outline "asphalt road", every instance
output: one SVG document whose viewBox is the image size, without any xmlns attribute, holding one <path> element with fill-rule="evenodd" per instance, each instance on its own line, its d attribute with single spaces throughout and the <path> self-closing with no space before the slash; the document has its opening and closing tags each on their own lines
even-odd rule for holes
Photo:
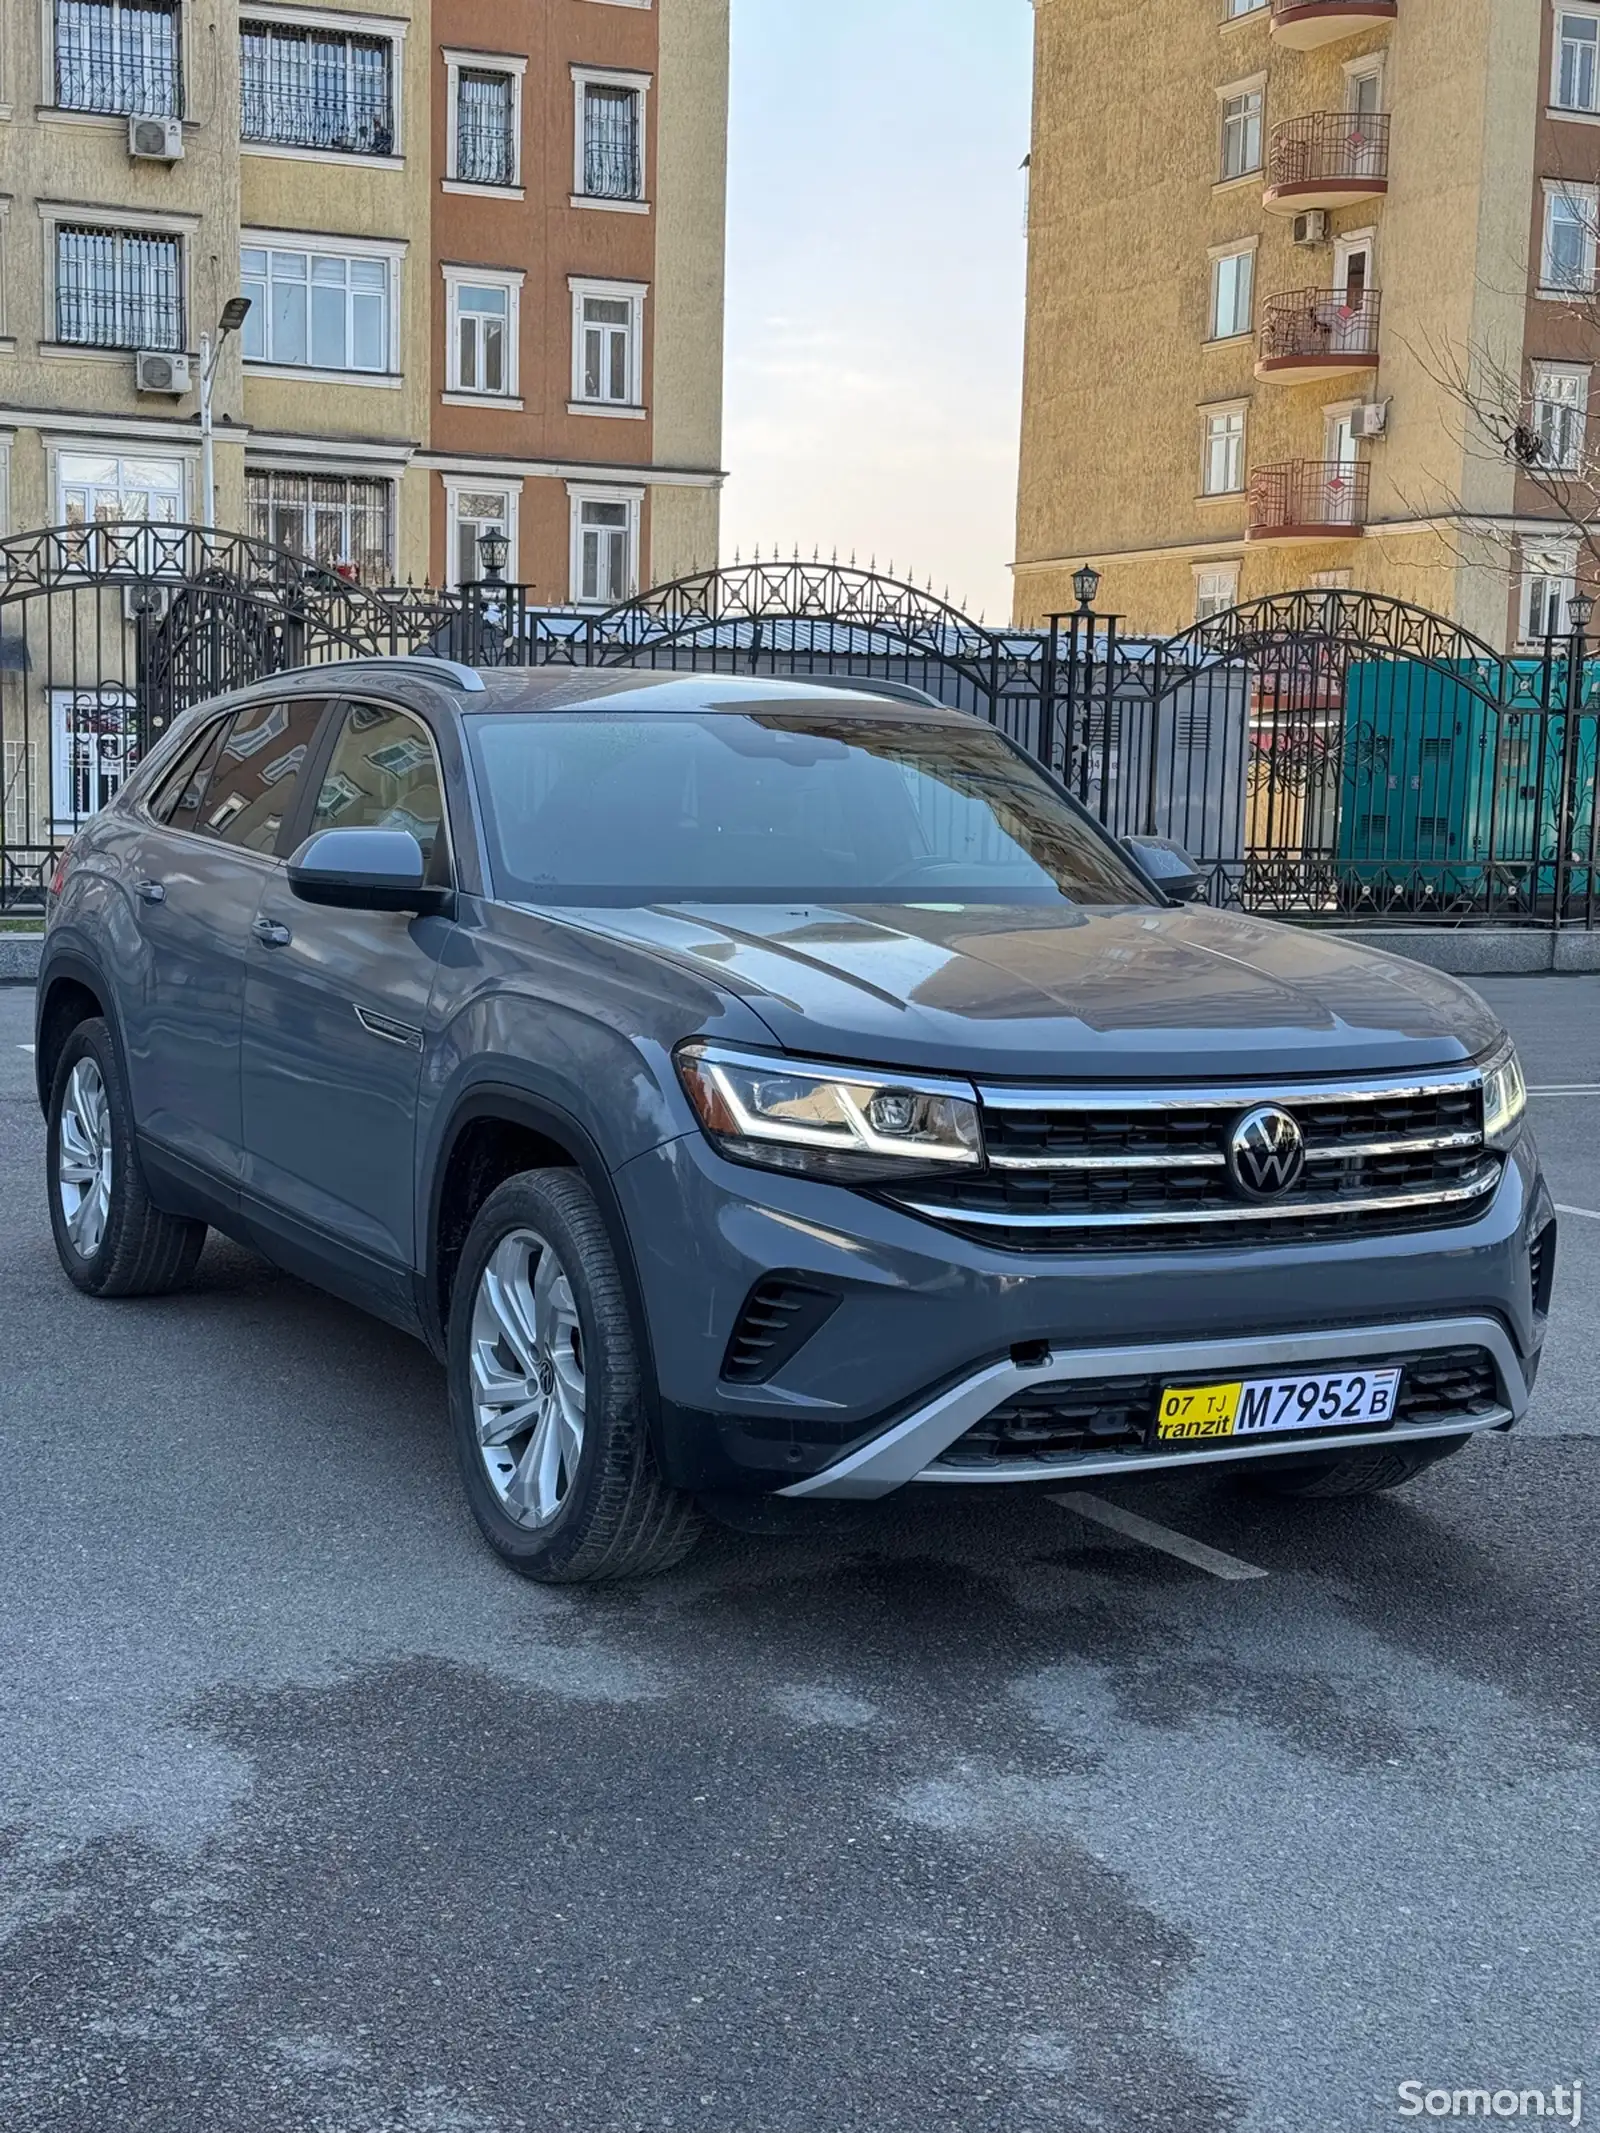
<svg viewBox="0 0 1600 2133">
<path fill-rule="evenodd" d="M 1600 1494 L 1600 1218 L 1565 1217 L 1559 1304 L 1535 1417 L 1387 1500 L 1314 1509 L 1264 1506 L 1219 1486 L 1121 1485 L 1109 1497 L 1269 1573 L 1226 1580 L 1045 1501 L 916 1502 L 882 1507 L 836 1538 L 707 1541 L 686 1568 L 650 1588 L 551 1594 L 503 1572 L 477 1541 L 451 1475 L 437 1370 L 416 1345 L 212 1240 L 192 1293 L 159 1302 L 93 1304 L 58 1274 L 44 1212 L 27 993 L 0 999 L 0 2133 L 1144 2133 L 1354 2133 L 1400 2125 L 1398 2085 L 1600 2088 Z M 1519 1036 L 1535 1085 L 1600 1084 L 1600 979 L 1486 983 Z M 1538 1095 L 1534 1110 L 1559 1202 L 1600 1215 L 1600 1098 Z"/>
</svg>

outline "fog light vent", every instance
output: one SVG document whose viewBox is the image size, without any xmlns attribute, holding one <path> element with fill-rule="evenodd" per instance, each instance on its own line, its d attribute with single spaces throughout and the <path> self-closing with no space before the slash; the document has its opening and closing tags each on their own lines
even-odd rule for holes
<svg viewBox="0 0 1600 2133">
<path fill-rule="evenodd" d="M 781 1274 L 764 1277 L 751 1291 L 742 1308 L 728 1344 L 721 1371 L 723 1381 L 735 1383 L 766 1383 L 796 1355 L 838 1306 L 839 1296 L 795 1276 Z"/>
</svg>

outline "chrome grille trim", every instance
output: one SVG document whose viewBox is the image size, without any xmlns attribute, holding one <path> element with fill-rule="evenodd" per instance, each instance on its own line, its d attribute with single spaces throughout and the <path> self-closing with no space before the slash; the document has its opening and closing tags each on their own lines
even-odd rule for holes
<svg viewBox="0 0 1600 2133">
<path fill-rule="evenodd" d="M 1497 1187 L 1503 1169 L 1498 1160 L 1486 1164 L 1467 1184 L 1453 1187 L 1428 1187 L 1417 1191 L 1317 1199 L 1287 1195 L 1278 1203 L 1231 1202 L 1227 1206 L 1093 1214 L 1057 1210 L 1036 1214 L 1010 1210 L 985 1210 L 895 1198 L 907 1211 L 961 1228 L 981 1228 L 1001 1231 L 1119 1229 L 1258 1221 L 1308 1220 L 1352 1214 L 1401 1212 L 1410 1209 L 1459 1207 L 1483 1198 Z"/>
<path fill-rule="evenodd" d="M 1287 1077 L 1235 1085 L 1110 1084 L 1091 1087 L 979 1085 L 979 1100 L 986 1110 L 1035 1112 L 1216 1110 L 1241 1110 L 1269 1101 L 1285 1106 L 1393 1101 L 1456 1094 L 1483 1086 L 1484 1070 L 1476 1066 L 1417 1079 L 1404 1077 L 1389 1081 L 1376 1077 L 1355 1082 L 1320 1082 Z"/>
<path fill-rule="evenodd" d="M 990 1168 L 1038 1173 L 1137 1170 L 1154 1171 L 1226 1167 L 1226 1157 L 1220 1153 L 1183 1151 L 1170 1154 L 1144 1153 L 1079 1156 L 1018 1157 L 995 1154 L 989 1157 Z M 1482 1146 L 1480 1133 L 1457 1133 L 1445 1135 L 1358 1142 L 1307 1142 L 1307 1164 L 1472 1149 Z"/>
</svg>

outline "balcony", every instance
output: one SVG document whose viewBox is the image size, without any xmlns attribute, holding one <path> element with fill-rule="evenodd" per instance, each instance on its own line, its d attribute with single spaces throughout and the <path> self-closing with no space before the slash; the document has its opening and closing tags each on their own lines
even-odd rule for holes
<svg viewBox="0 0 1600 2133">
<path fill-rule="evenodd" d="M 1272 30 L 1275 41 L 1287 49 L 1310 50 L 1395 21 L 1399 0 L 1272 0 Z"/>
<path fill-rule="evenodd" d="M 1333 209 L 1382 198 L 1388 191 L 1390 119 L 1387 115 L 1324 111 L 1277 125 L 1271 133 L 1263 204 L 1268 211 L 1290 214 L 1313 208 Z"/>
<path fill-rule="evenodd" d="M 1257 469 L 1251 477 L 1248 500 L 1248 538 L 1252 541 L 1287 542 L 1301 540 L 1329 541 L 1359 537 L 1365 524 L 1371 469 L 1363 462 L 1335 461 L 1296 461 Z"/>
<path fill-rule="evenodd" d="M 1269 299 L 1265 306 L 1255 375 L 1261 379 L 1287 384 L 1308 383 L 1369 370 L 1377 366 L 1380 301 L 1378 291 L 1306 290 Z"/>
</svg>

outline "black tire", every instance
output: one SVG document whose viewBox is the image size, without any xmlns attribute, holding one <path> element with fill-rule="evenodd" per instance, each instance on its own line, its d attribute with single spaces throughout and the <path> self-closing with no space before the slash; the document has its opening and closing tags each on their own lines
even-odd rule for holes
<svg viewBox="0 0 1600 2133">
<path fill-rule="evenodd" d="M 1376 1447 L 1308 1459 L 1295 1458 L 1262 1460 L 1259 1469 L 1241 1477 L 1252 1490 L 1277 1497 L 1319 1500 L 1354 1497 L 1384 1492 L 1404 1485 L 1439 1462 L 1459 1452 L 1471 1439 L 1466 1435 L 1407 1445 Z"/>
<path fill-rule="evenodd" d="M 76 1026 L 66 1040 L 53 1074 L 47 1117 L 46 1173 L 49 1210 L 58 1256 L 69 1279 L 83 1292 L 102 1298 L 161 1295 L 182 1287 L 191 1276 L 207 1235 L 205 1223 L 171 1215 L 152 1204 L 138 1160 L 131 1107 L 118 1051 L 106 1021 L 94 1017 Z M 62 1117 L 79 1062 L 90 1062 L 103 1094 L 110 1158 L 110 1186 L 102 1227 L 87 1251 L 75 1240 L 63 1192 Z"/>
<path fill-rule="evenodd" d="M 554 1169 L 523 1173 L 504 1182 L 483 1202 L 465 1241 L 452 1289 L 447 1362 L 452 1426 L 467 1500 L 487 1541 L 510 1566 L 528 1579 L 557 1584 L 643 1578 L 667 1570 L 688 1555 L 704 1525 L 692 1498 L 664 1483 L 657 1469 L 646 1419 L 641 1366 L 629 1308 L 606 1229 L 588 1185 L 576 1171 Z M 544 1524 L 529 1525 L 514 1517 L 493 1480 L 479 1438 L 473 1370 L 475 1309 L 486 1270 L 498 1251 L 526 1231 L 548 1242 L 568 1282 L 578 1322 L 584 1390 L 583 1442 L 559 1506 Z"/>
</svg>

